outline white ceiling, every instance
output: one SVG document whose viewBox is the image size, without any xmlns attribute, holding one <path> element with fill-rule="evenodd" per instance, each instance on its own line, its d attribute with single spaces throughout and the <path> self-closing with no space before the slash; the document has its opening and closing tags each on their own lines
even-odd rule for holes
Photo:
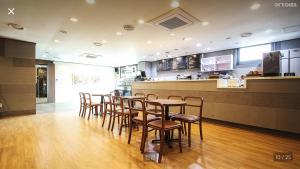
<svg viewBox="0 0 300 169">
<path fill-rule="evenodd" d="M 95 4 L 89 4 L 84 0 L 0 0 L 0 36 L 3 36 L 37 43 L 37 49 L 36 56 L 37 58 L 68 62 L 89 63 L 108 66 L 117 66 L 131 64 L 144 60 L 156 60 L 166 57 L 165 52 L 170 51 L 171 57 L 181 56 L 194 53 L 207 52 L 207 47 L 212 51 L 240 47 L 277 41 L 291 39 L 300 37 L 300 31 L 291 33 L 284 33 L 282 28 L 295 25 L 300 25 L 300 0 L 289 0 L 289 2 L 297 3 L 297 7 L 292 7 L 286 8 L 273 6 L 278 0 L 179 0 L 180 7 L 192 15 L 200 20 L 209 22 L 208 26 L 203 26 L 199 23 L 193 25 L 185 28 L 174 31 L 175 36 L 169 36 L 170 32 L 158 28 L 146 23 L 141 25 L 137 23 L 138 18 L 148 21 L 172 9 L 171 4 L 172 0 L 95 0 Z M 79 57 L 82 53 L 90 53 L 104 56 L 97 59 L 90 59 Z M 21 31 L 12 29 L 6 25 L 10 22 L 12 22 L 22 25 L 25 29 Z M 135 31 L 123 31 L 123 24 L 131 24 L 135 26 Z M 253 36 L 245 38 L 239 37 L 242 32 L 252 32 Z M 100 42 L 103 40 L 108 41 L 101 47 L 94 47 L 93 42 Z M 257 10 L 251 10 L 250 6 L 255 3 L 259 3 L 262 6 Z M 14 8 L 15 15 L 8 15 L 8 8 Z M 70 21 L 70 17 L 76 17 L 79 21 L 75 23 Z M 184 41 L 181 39 L 191 37 L 190 41 Z M 266 33 L 266 29 L 272 29 L 272 33 Z M 123 32 L 121 36 L 116 35 L 117 31 Z M 60 30 L 66 30 L 67 34 L 60 33 Z M 60 39 L 59 43 L 54 42 L 55 39 Z M 201 43 L 201 47 L 196 46 L 197 43 Z M 226 37 L 232 38 L 226 41 Z M 160 57 L 155 53 L 161 53 Z M 146 43 L 151 40 L 151 44 Z"/>
</svg>

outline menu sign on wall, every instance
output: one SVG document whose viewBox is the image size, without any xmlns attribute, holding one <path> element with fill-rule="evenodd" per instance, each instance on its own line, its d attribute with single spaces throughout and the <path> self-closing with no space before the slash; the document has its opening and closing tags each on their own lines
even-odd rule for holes
<svg viewBox="0 0 300 169">
<path fill-rule="evenodd" d="M 200 66 L 200 55 L 191 55 L 189 56 L 188 57 L 188 68 L 190 69 L 199 68 Z"/>
<path fill-rule="evenodd" d="M 187 56 L 181 56 L 183 57 L 178 57 L 173 59 L 172 69 L 175 70 L 182 69 L 186 69 L 188 64 L 188 61 Z"/>
<path fill-rule="evenodd" d="M 173 63 L 173 59 L 167 59 L 166 62 L 166 69 L 164 70 L 171 70 L 172 68 Z"/>
</svg>

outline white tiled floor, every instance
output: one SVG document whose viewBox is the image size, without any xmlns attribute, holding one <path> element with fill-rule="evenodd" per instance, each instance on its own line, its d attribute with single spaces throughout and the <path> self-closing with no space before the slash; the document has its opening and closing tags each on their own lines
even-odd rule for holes
<svg viewBox="0 0 300 169">
<path fill-rule="evenodd" d="M 52 103 L 36 104 L 36 112 L 39 113 L 71 113 L 73 114 L 77 112 L 79 113 L 79 105 L 80 104 L 71 102 L 69 103 Z"/>
</svg>

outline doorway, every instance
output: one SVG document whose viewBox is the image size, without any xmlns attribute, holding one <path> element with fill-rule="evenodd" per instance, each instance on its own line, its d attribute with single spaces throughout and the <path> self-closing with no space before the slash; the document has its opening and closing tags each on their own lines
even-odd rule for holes
<svg viewBox="0 0 300 169">
<path fill-rule="evenodd" d="M 47 96 L 48 98 L 48 92 L 47 87 L 48 89 L 47 77 L 48 69 L 47 65 L 36 65 L 36 103 L 47 103 L 48 101 Z"/>
</svg>

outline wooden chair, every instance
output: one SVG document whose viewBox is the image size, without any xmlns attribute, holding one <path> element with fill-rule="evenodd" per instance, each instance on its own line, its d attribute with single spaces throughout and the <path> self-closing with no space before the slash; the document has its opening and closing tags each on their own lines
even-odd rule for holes
<svg viewBox="0 0 300 169">
<path fill-rule="evenodd" d="M 147 94 L 146 99 L 146 101 L 155 100 L 159 99 L 157 98 L 159 97 L 155 94 Z M 158 107 L 153 106 L 149 106 L 146 102 L 146 110 L 149 111 L 154 111 L 152 112 L 161 111 L 156 108 Z"/>
<path fill-rule="evenodd" d="M 155 94 L 147 94 L 146 96 L 146 100 L 149 101 L 150 100 L 154 100 L 158 99 L 158 96 Z"/>
<path fill-rule="evenodd" d="M 178 100 L 183 100 L 185 99 L 181 96 L 171 95 L 167 97 L 169 98 L 167 99 Z M 175 112 L 169 112 L 169 115 L 172 116 L 176 114 L 182 114 L 183 110 L 183 106 L 178 107 L 180 108 L 179 111 Z"/>
<path fill-rule="evenodd" d="M 121 117 L 121 122 L 119 130 L 119 134 L 121 137 L 122 130 L 124 125 L 125 127 L 127 124 L 126 120 L 129 121 L 130 114 L 129 109 L 125 108 L 124 101 L 124 99 L 122 97 L 118 96 L 112 96 L 113 104 L 113 113 L 110 117 L 110 121 L 109 125 L 111 123 L 111 119 L 112 121 L 111 131 L 113 132 L 115 122 L 115 118 L 118 118 L 118 125 L 119 123 L 119 117 Z M 133 114 L 137 115 L 138 112 L 133 112 Z"/>
<path fill-rule="evenodd" d="M 133 123 L 135 123 L 137 125 L 142 125 L 143 127 L 144 121 L 144 116 L 143 116 L 145 112 L 145 103 L 144 99 L 128 99 L 129 111 L 130 115 L 129 116 L 129 132 L 128 143 L 129 145 L 131 141 L 131 137 L 133 128 Z M 155 120 L 159 120 L 159 118 L 155 116 L 151 115 L 148 115 L 147 118 L 148 122 L 154 121 Z M 140 149 L 142 152 L 142 142 L 141 140 Z M 142 116 L 135 115 L 138 113 L 142 113 Z M 144 127 L 143 130 L 141 131 L 144 131 Z M 137 106 L 138 105 L 140 106 Z M 143 141 L 143 138 L 142 139 Z"/>
<path fill-rule="evenodd" d="M 105 120 L 107 115 L 109 114 L 111 116 L 113 113 L 112 114 L 113 110 L 113 104 L 112 100 L 111 95 L 104 95 L 103 99 L 104 109 L 103 116 L 102 114 L 103 118 L 102 127 L 104 127 Z M 108 125 L 108 129 L 109 131 L 110 124 Z"/>
<path fill-rule="evenodd" d="M 174 112 L 174 111 L 169 112 L 169 116 L 172 117 L 174 115 L 178 114 L 182 114 L 183 112 L 184 106 L 179 106 L 179 111 Z M 170 95 L 169 97 L 168 95 L 168 99 L 177 100 L 183 100 L 185 99 L 181 96 L 174 95 Z M 182 122 L 180 123 L 184 126 L 183 127 L 182 133 L 186 133 L 185 134 L 187 133 L 186 128 L 186 123 Z"/>
<path fill-rule="evenodd" d="M 94 109 L 97 111 L 96 109 L 99 109 L 97 108 L 103 105 L 100 103 L 93 103 L 91 97 L 92 96 L 88 93 L 84 93 L 84 109 L 85 107 L 84 112 L 84 116 L 85 118 L 86 110 L 89 109 L 88 121 L 90 117 L 90 115 L 93 111 L 94 113 Z"/>
<path fill-rule="evenodd" d="M 80 92 L 79 91 L 80 101 L 80 105 L 79 116 L 83 116 L 84 111 L 85 107 L 84 97 L 84 93 Z"/>
<path fill-rule="evenodd" d="M 175 120 L 185 123 L 188 123 L 188 146 L 191 147 L 191 124 L 194 123 L 198 123 L 199 127 L 200 136 L 200 140 L 203 140 L 202 123 L 202 116 L 203 102 L 203 98 L 201 97 L 195 97 L 187 96 L 183 98 L 187 103 L 187 104 L 183 110 L 184 110 L 183 114 L 178 114 L 171 117 L 174 121 Z M 186 108 L 197 108 L 199 112 L 198 111 L 198 115 L 196 115 L 186 114 Z"/>
<path fill-rule="evenodd" d="M 181 139 L 181 135 L 182 125 L 175 122 L 176 121 L 166 120 L 165 117 L 164 108 L 161 104 L 156 102 L 146 101 L 147 104 L 151 106 L 157 107 L 153 115 L 153 113 L 152 111 L 148 111 L 146 110 L 144 114 L 144 121 L 142 147 L 142 152 L 144 152 L 145 145 L 148 134 L 147 135 L 148 129 L 148 127 L 153 128 L 151 129 L 157 130 L 159 131 L 160 139 L 160 149 L 159 154 L 158 163 L 160 163 L 162 158 L 163 149 L 165 141 L 165 132 L 170 132 L 176 129 L 178 129 L 178 140 L 180 151 L 181 152 L 182 152 Z M 160 120 L 150 121 L 147 118 L 149 114 L 152 115 L 158 116 L 159 114 Z"/>
</svg>

